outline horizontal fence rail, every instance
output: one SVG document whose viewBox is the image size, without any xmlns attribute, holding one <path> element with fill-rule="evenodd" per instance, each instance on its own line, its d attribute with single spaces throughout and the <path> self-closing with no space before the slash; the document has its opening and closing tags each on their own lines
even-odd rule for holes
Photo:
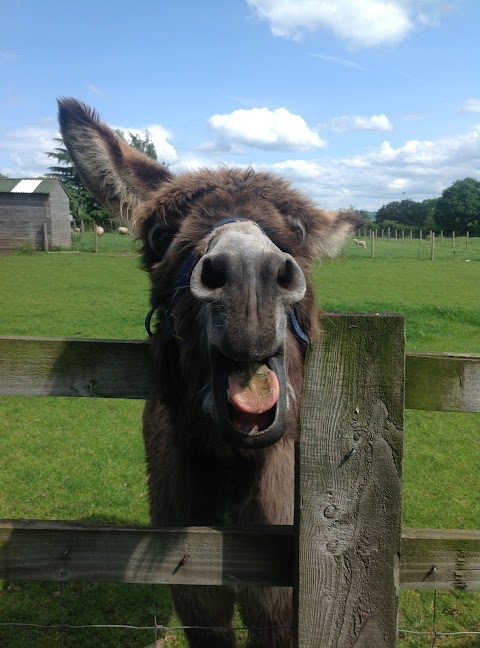
<svg viewBox="0 0 480 648">
<path fill-rule="evenodd" d="M 269 526 L 251 530 L 195 527 L 155 529 L 56 521 L 14 520 L 0 520 L 0 579 L 68 581 L 225 585 L 242 584 L 289 586 L 293 584 L 292 561 L 294 549 L 294 526 Z M 456 530 L 404 529 L 401 538 L 400 585 L 401 589 L 480 591 L 480 531 Z"/>
<path fill-rule="evenodd" d="M 83 397 L 145 399 L 155 397 L 155 382 L 148 359 L 149 343 L 140 341 L 94 340 L 76 339 L 60 339 L 0 336 L 0 394 L 15 395 Z"/>
<path fill-rule="evenodd" d="M 14 520 L 0 520 L 0 579 L 180 584 L 231 585 L 251 584 L 284 586 L 292 584 L 292 527 L 267 526 L 253 531 L 200 527 L 155 529 L 56 521 Z"/>
<path fill-rule="evenodd" d="M 60 339 L 0 336 L 0 394 L 50 396 L 143 399 L 154 398 L 156 394 L 154 373 L 149 362 L 149 342 L 136 341 Z M 480 412 L 480 355 L 468 355 L 441 353 L 420 353 L 406 352 L 406 363 L 405 408 L 410 409 L 437 411 Z"/>
<path fill-rule="evenodd" d="M 418 353 L 406 352 L 406 389 L 405 408 L 412 409 L 438 411 L 480 412 L 480 355 L 476 355 L 441 353 Z"/>
</svg>

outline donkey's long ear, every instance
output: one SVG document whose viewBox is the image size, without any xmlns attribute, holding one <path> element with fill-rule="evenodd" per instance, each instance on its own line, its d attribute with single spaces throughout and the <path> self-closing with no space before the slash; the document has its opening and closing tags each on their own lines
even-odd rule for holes
<svg viewBox="0 0 480 648">
<path fill-rule="evenodd" d="M 355 230 L 364 225 L 364 220 L 361 215 L 355 209 L 347 209 L 331 212 L 320 210 L 320 215 L 316 223 L 317 231 L 314 237 L 314 246 L 317 258 L 335 257 L 339 252 L 348 237 L 354 234 Z"/>
<path fill-rule="evenodd" d="M 96 112 L 78 100 L 71 98 L 59 99 L 59 120 L 62 137 L 82 181 L 89 191 L 108 209 L 135 229 L 135 207 L 144 201 L 148 200 L 161 183 L 169 179 L 171 175 L 168 170 L 128 145 L 105 124 L 100 121 Z"/>
</svg>

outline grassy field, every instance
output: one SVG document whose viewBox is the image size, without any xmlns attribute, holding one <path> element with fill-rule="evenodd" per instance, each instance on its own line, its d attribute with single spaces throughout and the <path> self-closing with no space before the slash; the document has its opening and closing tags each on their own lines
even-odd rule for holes
<svg viewBox="0 0 480 648">
<path fill-rule="evenodd" d="M 0 517 L 62 519 L 148 524 L 147 503 L 140 424 L 142 404 L 136 401 L 49 398 L 1 397 L 0 404 L 2 431 Z M 433 262 L 419 255 L 419 243 L 377 241 L 376 258 L 371 260 L 368 251 L 349 242 L 342 257 L 319 265 L 314 276 L 319 301 L 324 310 L 394 311 L 406 314 L 408 349 L 480 353 L 480 240 L 474 239 L 467 250 L 458 240 L 455 256 L 449 248 Z M 148 309 L 148 281 L 131 252 L 134 241 L 107 233 L 101 240 L 100 253 L 16 254 L 0 257 L 0 334 L 70 337 L 144 339 L 143 319 Z M 478 528 L 480 519 L 480 415 L 406 411 L 403 526 L 442 528 Z M 154 602 L 158 621 L 168 626 L 177 624 L 163 587 L 90 584 L 46 584 L 6 582 L 0 585 L 0 622 L 88 624 L 122 624 L 151 625 Z M 48 647 L 145 646 L 153 641 L 153 631 L 94 629 L 63 632 L 0 627 L 0 646 L 19 648 L 29 645 Z M 445 631 L 480 630 L 480 594 L 441 592 L 437 600 L 437 627 Z M 403 592 L 401 602 L 400 628 L 431 631 L 433 593 Z M 472 648 L 480 646 L 480 638 L 467 635 L 436 640 L 441 648 Z M 401 639 L 402 648 L 430 647 L 433 639 L 410 636 Z M 180 632 L 167 633 L 168 645 L 184 646 Z M 76 243 L 77 248 L 90 249 L 94 237 L 86 233 Z"/>
</svg>

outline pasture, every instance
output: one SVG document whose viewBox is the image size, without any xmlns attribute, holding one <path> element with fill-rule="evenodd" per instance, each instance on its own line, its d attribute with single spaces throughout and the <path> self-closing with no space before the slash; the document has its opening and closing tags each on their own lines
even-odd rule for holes
<svg viewBox="0 0 480 648">
<path fill-rule="evenodd" d="M 49 398 L 1 397 L 0 404 L 2 431 L 0 517 L 86 520 L 130 524 L 148 524 L 141 430 L 141 403 L 133 401 Z M 369 249 L 358 248 L 350 241 L 340 259 L 323 263 L 315 270 L 315 286 L 323 310 L 394 311 L 406 314 L 408 350 L 480 353 L 480 239 L 471 240 L 467 249 L 458 238 L 455 250 L 446 243 L 433 262 L 429 260 L 429 244 L 377 241 L 375 259 L 369 259 Z M 148 309 L 148 281 L 130 252 L 134 241 L 108 233 L 101 240 L 98 253 L 14 255 L 0 257 L 0 334 L 127 339 L 144 339 L 143 319 Z M 114 624 L 151 625 L 154 605 L 159 623 L 170 626 L 177 625 L 162 587 L 88 584 L 71 584 L 3 583 L 0 587 L 0 646 L 145 646 L 153 641 L 153 632 L 116 629 L 94 629 L 59 632 L 50 630 L 1 627 L 1 622 L 52 624 Z M 454 528 L 478 528 L 480 517 L 480 424 L 477 415 L 406 411 L 403 523 L 406 527 Z M 437 626 L 445 631 L 480 630 L 480 594 L 442 592 L 437 595 Z M 400 628 L 419 631 L 432 629 L 432 592 L 402 592 Z M 449 648 L 473 648 L 480 645 L 479 638 L 467 635 L 437 640 L 438 645 Z M 418 648 L 431 645 L 431 638 L 401 634 L 401 648 Z M 168 645 L 184 646 L 180 633 L 168 633 Z M 78 249 L 91 247 L 87 232 L 75 244 Z"/>
</svg>

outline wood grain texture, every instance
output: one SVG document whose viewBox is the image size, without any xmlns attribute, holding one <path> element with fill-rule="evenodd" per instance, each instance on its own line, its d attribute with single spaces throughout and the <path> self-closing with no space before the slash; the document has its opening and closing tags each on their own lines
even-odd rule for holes
<svg viewBox="0 0 480 648">
<path fill-rule="evenodd" d="M 406 357 L 406 407 L 412 409 L 442 411 L 480 412 L 480 356 L 442 353 L 433 354 L 425 353 L 409 353 Z"/>
<path fill-rule="evenodd" d="M 421 529 L 404 529 L 401 542 L 401 589 L 430 590 L 480 590 L 480 530 L 443 530 Z"/>
<path fill-rule="evenodd" d="M 140 583 L 180 583 L 199 584 L 246 583 L 268 585 L 293 585 L 293 557 L 294 535 L 292 526 L 262 528 L 250 531 L 218 528 L 151 529 L 71 522 L 32 520 L 0 520 L 0 579 L 68 581 L 74 580 Z M 449 590 L 454 589 L 480 591 L 480 531 L 415 529 L 405 529 L 401 536 L 400 589 Z M 180 565 L 185 555 L 189 557 Z"/>
<path fill-rule="evenodd" d="M 62 339 L 0 336 L 0 394 L 75 396 L 90 397 L 151 398 L 156 395 L 152 371 L 148 363 L 149 342 L 135 341 Z M 480 356 L 440 353 L 408 353 L 406 355 L 406 378 L 405 407 L 410 409 L 449 411 L 480 412 Z M 324 315 L 325 321 L 330 317 L 342 317 L 338 315 Z"/>
<path fill-rule="evenodd" d="M 300 442 L 297 449 L 296 525 L 298 542 L 296 580 L 297 648 L 357 648 L 361 647 L 392 648 L 397 645 L 397 615 L 399 580 L 401 499 L 401 467 L 404 393 L 404 322 L 400 316 L 372 315 L 330 316 L 323 319 L 323 337 L 310 351 L 305 377 Z"/>
<path fill-rule="evenodd" d="M 0 521 L 0 579 L 145 583 L 222 585 L 227 584 L 288 585 L 292 582 L 291 527 L 267 527 L 254 531 L 209 528 L 157 529 L 93 525 L 71 522 L 21 520 L 13 521 Z"/>
<path fill-rule="evenodd" d="M 155 397 L 155 382 L 148 355 L 149 344 L 144 342 L 104 340 L 92 340 L 7 337 L 3 335 L 0 339 L 0 394 L 21 395 L 124 398 L 142 399 Z"/>
</svg>

